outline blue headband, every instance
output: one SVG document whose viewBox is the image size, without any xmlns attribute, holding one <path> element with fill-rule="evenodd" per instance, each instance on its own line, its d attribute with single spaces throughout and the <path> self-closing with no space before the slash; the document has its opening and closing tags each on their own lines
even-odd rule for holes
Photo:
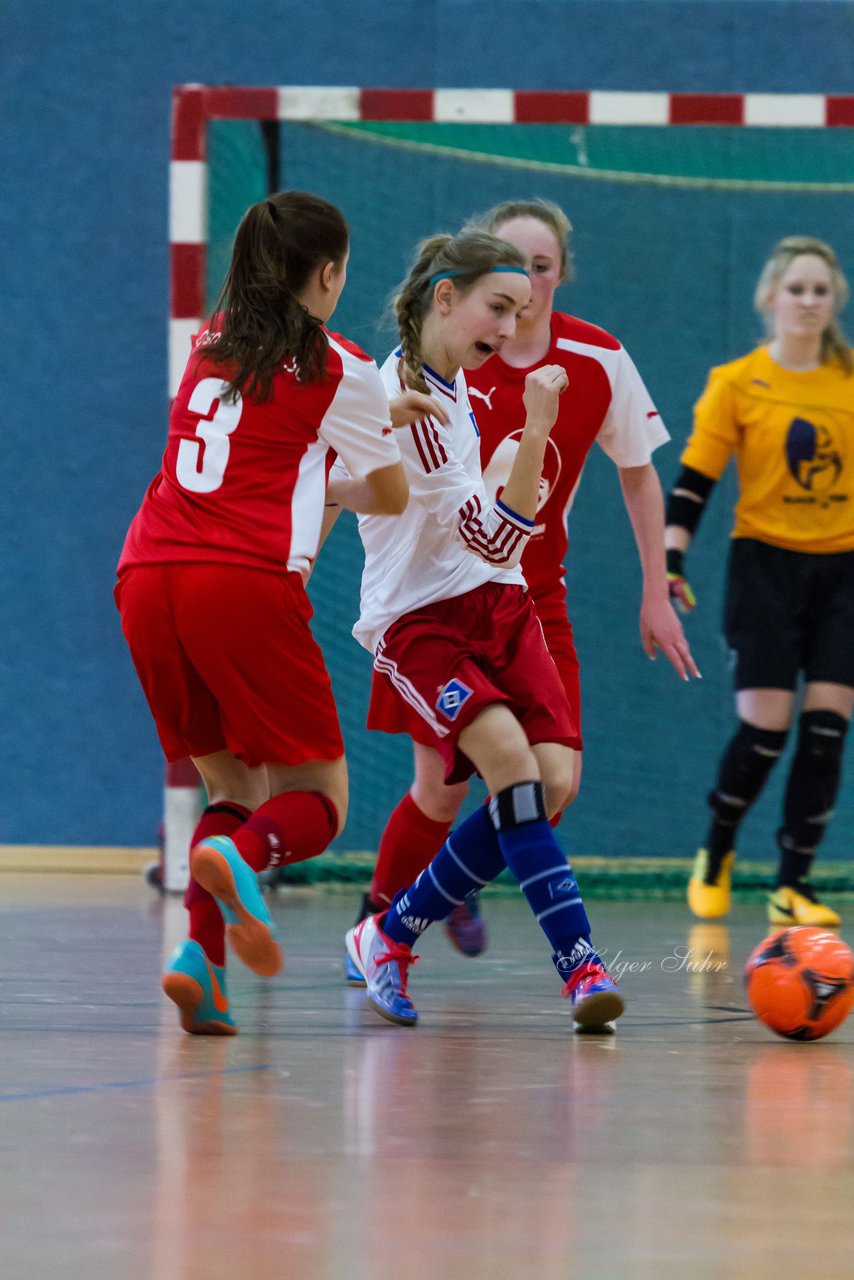
<svg viewBox="0 0 854 1280">
<path fill-rule="evenodd" d="M 472 274 L 472 271 L 461 269 L 453 269 L 440 272 L 435 274 L 429 278 L 428 284 L 432 285 L 444 279 L 453 278 Z M 495 272 L 516 273 L 528 276 L 528 271 L 524 267 L 505 265 L 499 265 L 491 269 L 493 270 L 486 275 Z"/>
</svg>

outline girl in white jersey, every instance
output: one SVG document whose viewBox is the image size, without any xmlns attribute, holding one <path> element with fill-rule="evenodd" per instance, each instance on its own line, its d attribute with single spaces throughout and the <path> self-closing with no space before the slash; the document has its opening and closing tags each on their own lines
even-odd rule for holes
<svg viewBox="0 0 854 1280">
<path fill-rule="evenodd" d="M 480 431 L 480 454 L 488 493 L 502 492 L 524 418 L 522 398 L 527 374 L 539 365 L 558 364 L 566 370 L 571 391 L 561 398 L 557 420 L 551 432 L 542 476 L 535 529 L 524 551 L 522 567 L 535 608 L 576 719 L 574 779 L 565 803 L 572 802 L 580 784 L 582 757 L 580 668 L 567 609 L 566 559 L 568 547 L 567 516 L 594 440 L 616 466 L 635 538 L 643 579 L 639 630 L 645 650 L 651 659 L 660 648 L 683 678 L 697 673 L 680 623 L 669 601 L 663 546 L 663 496 L 651 455 L 669 436 L 628 353 L 615 337 L 577 317 L 555 309 L 557 286 L 572 278 L 569 220 L 559 206 L 544 200 L 512 200 L 494 207 L 477 221 L 481 228 L 510 241 L 529 256 L 532 295 L 513 336 L 500 353 L 466 376 Z M 466 782 L 447 787 L 432 729 L 390 693 L 384 681 L 374 675 L 367 727 L 390 733 L 407 733 L 413 742 L 413 783 L 390 815 L 379 844 L 379 853 L 368 893 L 364 895 L 359 917 L 381 910 L 422 869 L 444 841 L 469 790 Z M 483 919 L 475 896 L 450 914 L 444 925 L 453 944 L 466 955 L 478 955 L 487 944 Z M 345 959 L 345 973 L 352 986 L 362 982 Z"/>
<path fill-rule="evenodd" d="M 408 388 L 429 394 L 443 405 L 447 421 L 429 417 L 396 433 L 411 493 L 403 519 L 359 518 L 366 557 L 357 638 L 374 653 L 375 667 L 435 732 L 449 782 L 480 772 L 490 790 L 492 801 L 454 830 L 428 867 L 382 916 L 369 916 L 346 935 L 349 956 L 365 980 L 371 1005 L 390 1021 L 411 1025 L 418 1017 L 405 986 L 415 938 L 507 867 L 518 881 L 551 945 L 554 962 L 579 1025 L 602 1028 L 623 1011 L 623 1001 L 590 942 L 590 927 L 573 874 L 555 841 L 548 818 L 560 809 L 572 782 L 572 721 L 565 691 L 549 655 L 518 564 L 533 525 L 545 449 L 567 379 L 563 368 L 546 364 L 528 376 L 524 398 L 526 420 L 516 458 L 500 499 L 490 502 L 481 475 L 478 433 L 462 370 L 477 368 L 514 335 L 517 316 L 532 294 L 523 252 L 484 231 L 465 231 L 454 237 L 438 235 L 423 243 L 395 304 L 402 342 L 380 371 L 391 396 Z M 338 479 L 331 480 L 328 500 L 338 501 Z"/>
</svg>

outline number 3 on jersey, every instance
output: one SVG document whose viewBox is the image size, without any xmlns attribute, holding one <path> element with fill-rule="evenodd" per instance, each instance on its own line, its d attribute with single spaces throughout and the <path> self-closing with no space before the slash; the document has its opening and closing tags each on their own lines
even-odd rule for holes
<svg viewBox="0 0 854 1280">
<path fill-rule="evenodd" d="M 188 403 L 189 413 L 200 415 L 195 432 L 197 439 L 182 439 L 177 450 L 176 475 L 179 483 L 186 490 L 197 493 L 210 493 L 216 491 L 222 484 L 230 453 L 229 437 L 237 428 L 242 412 L 242 400 L 238 392 L 233 402 L 223 398 L 227 385 L 218 378 L 205 378 L 196 385 Z M 215 413 L 209 418 L 212 405 L 219 400 Z"/>
</svg>

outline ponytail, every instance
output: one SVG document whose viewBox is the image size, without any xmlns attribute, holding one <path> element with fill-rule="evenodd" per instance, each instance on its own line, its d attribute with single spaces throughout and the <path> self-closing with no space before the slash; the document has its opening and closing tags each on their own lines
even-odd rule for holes
<svg viewBox="0 0 854 1280">
<path fill-rule="evenodd" d="M 393 302 L 400 336 L 406 384 L 414 389 L 427 394 L 428 389 L 423 372 L 423 361 L 421 353 L 421 329 L 432 293 L 428 285 L 433 266 L 442 249 L 452 242 L 453 237 L 447 234 L 440 234 L 425 240 L 419 245 L 408 275 Z"/>
<path fill-rule="evenodd" d="M 309 193 L 296 191 L 277 194 L 248 208 L 236 233 L 230 268 L 214 305 L 217 334 L 207 348 L 217 361 L 237 366 L 229 382 L 229 397 L 241 394 L 262 402 L 270 397 L 274 376 L 284 361 L 294 361 L 301 382 L 317 381 L 325 375 L 328 343 L 322 322 L 311 314 L 298 298 L 316 267 L 345 260 L 349 239 L 347 224 L 337 207 Z"/>
</svg>

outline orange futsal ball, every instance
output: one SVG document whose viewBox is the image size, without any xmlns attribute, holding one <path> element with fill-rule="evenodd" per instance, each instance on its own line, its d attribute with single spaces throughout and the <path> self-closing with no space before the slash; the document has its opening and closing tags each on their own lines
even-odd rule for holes
<svg viewBox="0 0 854 1280">
<path fill-rule="evenodd" d="M 751 954 L 745 969 L 745 980 L 748 999 L 755 1014 L 769 1028 L 784 1037 L 800 1040 L 815 1040 L 827 1035 L 844 1021 L 854 1004 L 854 953 L 836 934 L 816 927 L 796 926 L 781 930 L 762 941 Z"/>
</svg>

